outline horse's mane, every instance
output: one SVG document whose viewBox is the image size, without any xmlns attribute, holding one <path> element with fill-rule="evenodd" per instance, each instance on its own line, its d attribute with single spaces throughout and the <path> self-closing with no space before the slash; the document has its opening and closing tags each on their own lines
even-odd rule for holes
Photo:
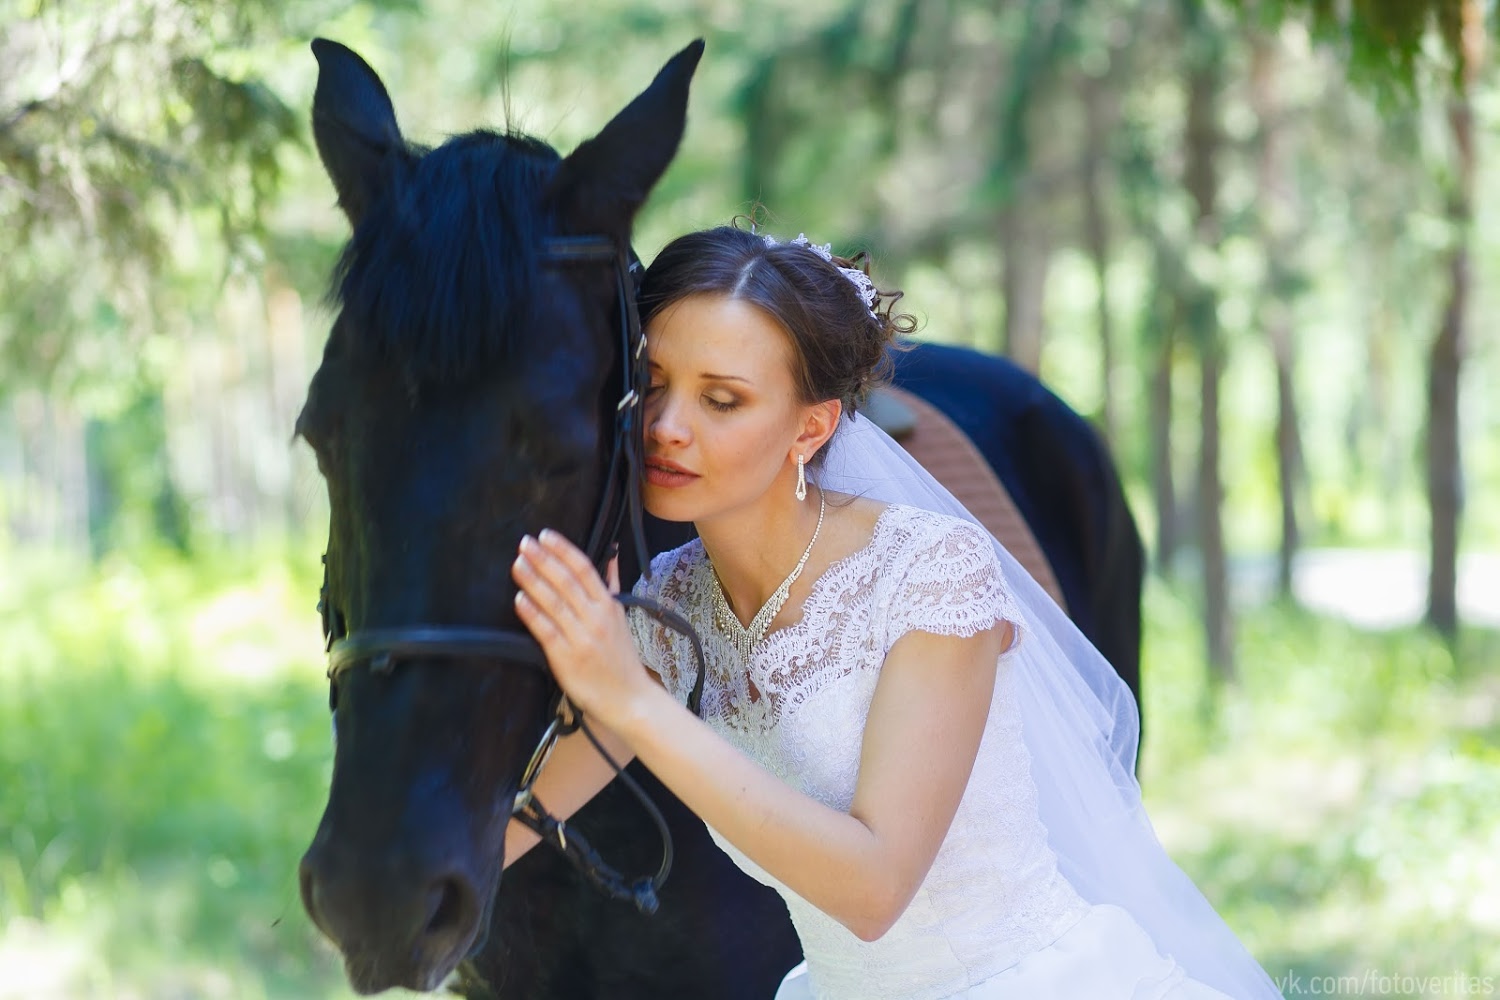
<svg viewBox="0 0 1500 1000">
<path fill-rule="evenodd" d="M 452 383 L 472 376 L 507 355 L 528 305 L 527 291 L 532 287 L 542 225 L 540 198 L 560 159 L 552 147 L 525 135 L 478 131 L 454 137 L 431 151 L 413 148 L 407 158 L 392 157 L 384 191 L 357 226 L 333 273 L 331 294 L 363 350 L 373 350 L 401 364 L 408 378 L 420 383 Z"/>
</svg>

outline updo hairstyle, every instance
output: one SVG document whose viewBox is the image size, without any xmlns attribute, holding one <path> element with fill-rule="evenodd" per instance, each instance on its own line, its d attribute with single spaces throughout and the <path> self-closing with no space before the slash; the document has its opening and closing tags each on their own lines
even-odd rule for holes
<svg viewBox="0 0 1500 1000">
<path fill-rule="evenodd" d="M 644 323 L 670 305 L 692 295 L 720 295 L 757 305 L 787 332 L 795 356 L 794 375 L 802 401 L 808 405 L 839 398 L 845 415 L 852 419 L 856 405 L 889 376 L 890 364 L 886 351 L 896 336 L 912 333 L 917 325 L 914 316 L 892 311 L 902 293 L 878 291 L 873 313 L 852 281 L 837 269 L 844 266 L 868 273 L 868 257 L 863 251 L 850 260 L 835 255 L 830 263 L 808 247 L 791 243 L 768 244 L 763 236 L 730 225 L 683 235 L 665 246 L 645 272 L 638 301 Z"/>
</svg>

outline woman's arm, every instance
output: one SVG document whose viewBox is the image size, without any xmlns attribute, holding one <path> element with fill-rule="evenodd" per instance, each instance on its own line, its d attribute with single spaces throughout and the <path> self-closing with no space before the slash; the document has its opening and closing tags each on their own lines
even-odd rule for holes
<svg viewBox="0 0 1500 1000">
<path fill-rule="evenodd" d="M 987 717 L 999 652 L 1004 646 L 1003 627 L 968 639 L 913 632 L 899 640 L 885 660 L 864 732 L 859 779 L 849 813 L 840 812 L 800 792 L 745 757 L 660 689 L 643 692 L 626 717 L 617 720 L 620 734 L 646 766 L 696 814 L 760 866 L 864 940 L 879 939 L 900 916 L 925 877 L 950 826 L 970 774 Z"/>
<path fill-rule="evenodd" d="M 551 815 L 559 819 L 569 818 L 615 778 L 615 771 L 601 756 L 581 730 L 560 738 L 533 786 L 534 794 Z M 539 836 L 516 820 L 510 820 L 506 831 L 504 864 L 506 868 L 540 842 Z M 591 719 L 588 726 L 613 759 L 623 768 L 634 758 L 633 752 L 623 740 L 599 721 Z"/>
<path fill-rule="evenodd" d="M 567 820 L 597 794 L 616 776 L 616 772 L 580 730 L 559 739 L 533 786 L 534 795 L 554 818 Z M 513 818 L 508 824 L 505 838 L 504 865 L 508 867 L 540 842 L 541 837 Z M 634 751 L 604 722 L 590 713 L 589 727 L 609 755 L 623 768 L 634 759 Z M 608 567 L 609 579 L 606 585 L 594 574 L 606 600 L 613 606 L 613 595 L 619 591 L 618 562 L 612 560 Z M 517 605 L 524 604 L 518 593 Z M 522 573 L 515 573 L 519 583 Z"/>
<path fill-rule="evenodd" d="M 628 625 L 586 558 L 559 536 L 544 534 L 542 542 L 525 542 L 515 572 L 523 593 L 516 602 L 522 617 L 546 651 L 556 676 L 575 704 L 610 727 L 689 808 L 764 869 L 865 940 L 878 939 L 902 913 L 927 872 L 948 829 L 971 772 L 987 716 L 999 653 L 1011 640 L 1009 624 L 966 638 L 910 632 L 893 646 L 882 669 L 864 732 L 860 775 L 850 812 L 842 813 L 788 786 L 714 733 L 648 677 L 630 643 Z"/>
</svg>

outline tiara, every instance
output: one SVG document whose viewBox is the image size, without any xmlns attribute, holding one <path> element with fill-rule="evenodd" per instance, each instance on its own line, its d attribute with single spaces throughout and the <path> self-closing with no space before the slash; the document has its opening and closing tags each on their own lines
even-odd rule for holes
<svg viewBox="0 0 1500 1000">
<path fill-rule="evenodd" d="M 871 317 L 878 320 L 875 310 L 878 300 L 878 290 L 868 275 L 860 269 L 834 265 L 854 286 Z M 786 245 L 802 247 L 833 264 L 832 243 L 820 245 L 814 244 L 803 233 Z M 762 237 L 767 246 L 776 246 L 779 242 L 769 234 Z"/>
</svg>

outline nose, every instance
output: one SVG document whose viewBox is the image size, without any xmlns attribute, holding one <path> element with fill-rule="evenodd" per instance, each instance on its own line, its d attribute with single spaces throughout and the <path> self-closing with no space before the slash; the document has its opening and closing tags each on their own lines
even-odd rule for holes
<svg viewBox="0 0 1500 1000">
<path fill-rule="evenodd" d="M 422 872 L 420 866 L 405 864 L 378 864 L 313 845 L 298 867 L 302 903 L 313 922 L 343 953 L 351 975 L 366 980 L 354 986 L 376 990 L 397 986 L 429 990 L 471 947 L 478 934 L 481 915 L 478 890 L 473 880 L 460 871 Z"/>
<path fill-rule="evenodd" d="M 688 442 L 690 433 L 680 407 L 670 397 L 668 392 L 663 391 L 655 394 L 656 398 L 648 400 L 646 408 L 646 432 L 650 440 L 656 444 L 679 446 Z"/>
</svg>

